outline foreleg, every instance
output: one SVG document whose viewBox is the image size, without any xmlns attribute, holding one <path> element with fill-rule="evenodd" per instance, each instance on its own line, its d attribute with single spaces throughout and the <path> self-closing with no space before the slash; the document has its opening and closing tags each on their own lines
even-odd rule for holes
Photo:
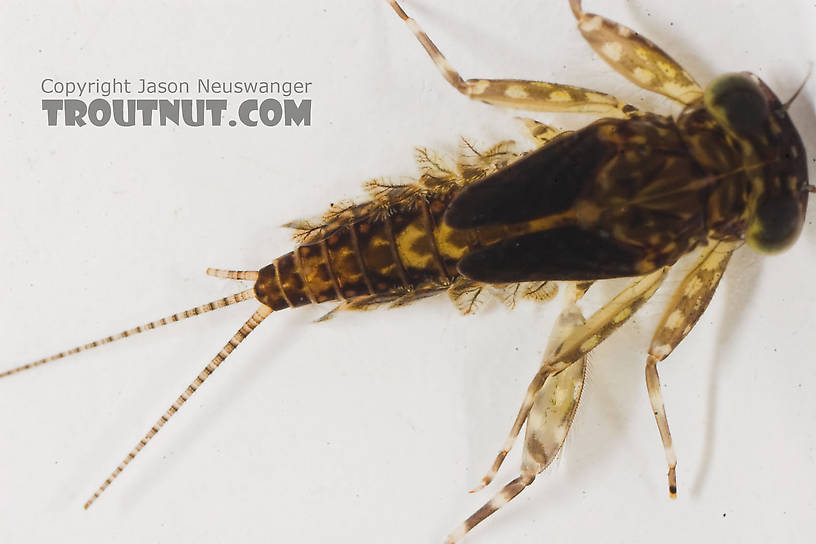
<svg viewBox="0 0 816 544">
<path fill-rule="evenodd" d="M 714 241 L 704 248 L 694 265 L 674 293 L 662 316 L 651 343 L 645 369 L 646 384 L 652 409 L 657 423 L 663 445 L 668 466 L 668 481 L 670 496 L 676 498 L 676 468 L 677 462 L 668 423 L 657 370 L 657 363 L 665 359 L 691 330 L 707 307 L 713 295 L 734 250 L 738 247 L 739 243 L 719 242 Z"/>
</svg>

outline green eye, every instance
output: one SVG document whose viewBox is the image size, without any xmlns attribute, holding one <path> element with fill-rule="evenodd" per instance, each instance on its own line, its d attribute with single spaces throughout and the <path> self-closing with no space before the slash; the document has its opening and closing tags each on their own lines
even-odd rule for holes
<svg viewBox="0 0 816 544">
<path fill-rule="evenodd" d="M 738 74 L 726 74 L 715 79 L 707 88 L 704 95 L 704 102 L 709 111 L 722 123 L 738 133 L 748 134 L 758 129 L 765 121 L 769 113 L 768 104 L 759 86 L 747 75 Z"/>
<path fill-rule="evenodd" d="M 798 200 L 791 196 L 781 196 L 766 197 L 757 206 L 756 213 L 747 233 L 749 244 L 757 250 L 763 253 L 777 253 L 787 248 L 797 239 L 803 223 L 803 217 Z"/>
</svg>

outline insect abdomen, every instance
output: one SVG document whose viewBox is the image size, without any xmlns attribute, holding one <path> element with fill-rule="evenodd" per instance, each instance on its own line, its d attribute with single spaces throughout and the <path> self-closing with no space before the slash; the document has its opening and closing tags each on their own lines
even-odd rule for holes
<svg viewBox="0 0 816 544">
<path fill-rule="evenodd" d="M 442 216 L 451 195 L 436 195 L 428 199 L 420 198 L 386 212 L 364 214 L 356 220 L 326 227 L 325 235 L 301 245 L 260 270 L 254 289 L 258 300 L 275 310 L 331 301 L 352 301 L 372 296 L 380 299 L 397 298 L 418 290 L 429 291 L 445 288 L 456 274 L 457 256 L 449 253 L 460 253 L 458 244 L 450 244 L 448 229 L 442 227 Z"/>
</svg>

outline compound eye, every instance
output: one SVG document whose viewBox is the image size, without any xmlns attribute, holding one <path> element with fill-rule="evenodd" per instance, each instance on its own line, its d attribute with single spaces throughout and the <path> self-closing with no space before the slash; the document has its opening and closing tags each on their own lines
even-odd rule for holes
<svg viewBox="0 0 816 544">
<path fill-rule="evenodd" d="M 794 243 L 798 237 L 803 224 L 803 216 L 798 199 L 791 196 L 782 195 L 767 197 L 758 204 L 755 215 L 747 234 L 749 244 L 758 251 L 771 254 L 780 252 Z"/>
<path fill-rule="evenodd" d="M 709 111 L 722 123 L 738 133 L 748 134 L 760 128 L 768 116 L 769 110 L 767 101 L 758 84 L 745 74 L 734 73 L 720 76 L 709 85 L 704 94 L 704 102 Z"/>
</svg>

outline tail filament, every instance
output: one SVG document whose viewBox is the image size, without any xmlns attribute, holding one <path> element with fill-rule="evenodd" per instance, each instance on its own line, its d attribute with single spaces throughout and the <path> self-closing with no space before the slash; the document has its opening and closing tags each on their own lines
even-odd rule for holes
<svg viewBox="0 0 816 544">
<path fill-rule="evenodd" d="M 56 360 L 125 338 L 175 322 L 241 302 L 256 298 L 253 289 L 249 289 L 224 298 L 171 315 L 121 332 L 50 356 L 0 373 L 0 378 L 2 378 L 34 368 Z"/>
<path fill-rule="evenodd" d="M 99 487 L 85 504 L 83 508 L 88 509 L 104 491 L 122 472 L 125 468 L 145 446 L 183 405 L 241 342 L 273 311 L 263 304 L 245 323 L 178 397 L 113 471 L 110 475 Z"/>
</svg>

